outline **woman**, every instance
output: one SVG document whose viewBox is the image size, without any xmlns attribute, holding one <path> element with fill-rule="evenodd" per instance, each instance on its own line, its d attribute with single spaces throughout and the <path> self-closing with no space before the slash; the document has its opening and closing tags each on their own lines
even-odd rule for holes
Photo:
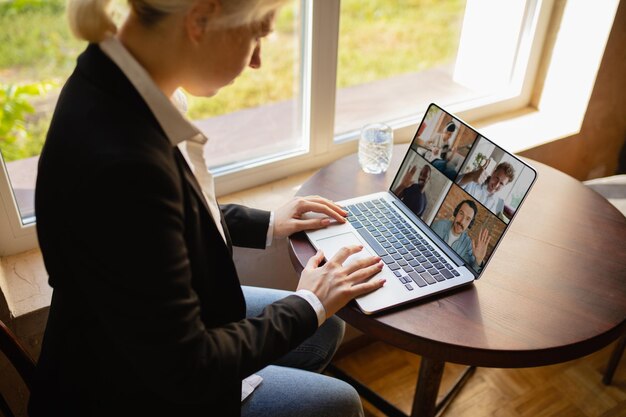
<svg viewBox="0 0 626 417">
<path fill-rule="evenodd" d="M 346 214 L 338 205 L 319 197 L 300 198 L 271 213 L 233 205 L 217 207 L 212 180 L 201 154 L 206 138 L 176 110 L 170 99 L 180 86 L 195 95 L 210 96 L 233 81 L 247 65 L 257 69 L 261 64 L 260 41 L 269 32 L 279 0 L 129 0 L 131 12 L 118 31 L 107 14 L 108 0 L 69 0 L 70 25 L 77 36 L 90 42 L 62 91 L 40 159 L 36 196 L 37 226 L 41 249 L 54 291 L 37 374 L 29 406 L 30 416 L 159 416 L 297 415 L 301 416 L 360 415 L 362 411 L 356 393 L 346 384 L 308 371 L 320 371 L 331 358 L 343 332 L 342 324 L 331 316 L 352 298 L 383 286 L 383 279 L 368 279 L 383 267 L 376 256 L 344 265 L 347 258 L 362 248 L 348 246 L 322 266 L 323 253 L 313 256 L 302 273 L 295 295 L 240 287 L 232 257 L 232 245 L 264 248 L 269 241 L 308 228 L 325 227 L 331 217 L 341 222 Z M 257 372 L 264 381 L 243 401 L 242 380 Z M 301 215 L 310 210 L 327 215 L 325 220 L 304 220 Z M 256 376 L 243 384 L 246 389 L 259 382 Z"/>
</svg>

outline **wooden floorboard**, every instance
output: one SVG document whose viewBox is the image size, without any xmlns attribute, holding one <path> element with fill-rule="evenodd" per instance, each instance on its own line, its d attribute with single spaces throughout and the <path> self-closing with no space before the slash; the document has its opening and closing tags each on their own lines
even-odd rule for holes
<svg viewBox="0 0 626 417">
<path fill-rule="evenodd" d="M 612 385 L 606 386 L 601 382 L 613 345 L 581 359 L 555 365 L 533 368 L 512 369 L 478 368 L 475 373 L 443 415 L 447 417 L 477 417 L 484 416 L 507 417 L 551 417 L 555 416 L 578 417 L 626 417 L 626 358 L 622 359 L 615 374 Z M 365 384 L 394 405 L 408 414 L 411 407 L 421 357 L 399 350 L 381 342 L 372 342 L 336 359 L 334 364 Z M 463 366 L 447 363 L 440 392 L 445 392 L 463 370 Z M 381 413 L 364 400 L 365 417 L 383 417 Z"/>
</svg>

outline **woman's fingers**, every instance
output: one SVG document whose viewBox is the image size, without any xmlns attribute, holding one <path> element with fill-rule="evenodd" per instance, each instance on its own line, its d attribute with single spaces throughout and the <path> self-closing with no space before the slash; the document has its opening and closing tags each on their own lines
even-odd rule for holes
<svg viewBox="0 0 626 417">
<path fill-rule="evenodd" d="M 320 198 L 320 200 L 303 200 L 298 210 L 302 214 L 309 212 L 313 212 L 326 215 L 340 222 L 345 222 L 345 217 L 348 213 L 339 206 L 329 201 Z"/>
<path fill-rule="evenodd" d="M 384 265 L 380 257 L 376 256 L 363 256 L 346 263 L 347 259 L 351 256 L 359 254 L 363 247 L 360 245 L 355 245 L 342 248 L 337 253 L 330 261 L 331 265 L 337 267 L 341 266 L 348 282 L 355 284 L 367 279 L 380 272 Z"/>
<path fill-rule="evenodd" d="M 314 269 L 318 267 L 323 260 L 324 259 L 324 255 L 323 251 L 319 250 L 318 250 L 316 254 L 309 259 L 305 268 L 308 269 Z"/>
</svg>

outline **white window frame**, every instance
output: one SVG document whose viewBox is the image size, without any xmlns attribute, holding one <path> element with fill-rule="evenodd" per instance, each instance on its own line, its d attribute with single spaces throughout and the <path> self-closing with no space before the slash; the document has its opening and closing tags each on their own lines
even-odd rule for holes
<svg viewBox="0 0 626 417">
<path fill-rule="evenodd" d="M 528 0 L 539 4 L 538 13 L 527 21 L 525 29 L 533 34 L 517 46 L 518 58 L 514 69 L 512 90 L 497 99 L 479 100 L 446 107 L 474 125 L 505 148 L 516 151 L 579 132 L 616 12 L 620 0 L 604 0 L 601 5 L 585 0 Z M 302 88 L 302 121 L 305 147 L 281 155 L 257 160 L 237 167 L 221 168 L 215 172 L 217 194 L 224 195 L 320 167 L 356 150 L 356 140 L 335 141 L 334 133 L 335 98 L 340 9 L 340 0 L 302 0 L 303 21 Z M 37 247 L 35 224 L 23 225 L 10 183 L 5 165 L 0 165 L 0 257 Z M 391 121 L 396 142 L 401 143 L 411 140 L 421 113 L 402 120 Z M 566 2 L 558 31 L 550 27 L 552 8 Z M 551 55 L 544 51 L 545 34 L 551 30 L 555 38 Z M 536 99 L 538 68 L 545 68 L 545 80 L 541 87 L 540 99 Z M 576 78 L 572 79 L 570 70 L 576 63 Z M 593 31 L 580 31 L 580 27 L 594 27 Z M 576 92 L 572 98 L 570 89 L 575 82 Z M 568 91 L 568 100 L 563 100 L 562 91 Z M 580 56 L 586 57 L 584 66 L 580 65 Z"/>
<path fill-rule="evenodd" d="M 10 181 L 7 169 L 1 154 L 0 155 L 0 256 L 4 256 L 22 252 L 34 248 L 38 246 L 36 231 L 36 225 L 33 221 L 23 225 L 19 210 Z"/>
</svg>

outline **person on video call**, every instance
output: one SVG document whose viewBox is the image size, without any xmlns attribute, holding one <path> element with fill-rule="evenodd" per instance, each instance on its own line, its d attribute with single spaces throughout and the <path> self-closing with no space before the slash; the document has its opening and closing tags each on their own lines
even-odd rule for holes
<svg viewBox="0 0 626 417">
<path fill-rule="evenodd" d="M 449 162 L 456 150 L 454 146 L 450 143 L 452 134 L 457 130 L 457 128 L 454 122 L 450 121 L 444 126 L 443 131 L 435 134 L 433 136 L 425 145 L 430 149 L 430 154 L 427 155 L 427 159 L 429 159 L 435 168 L 452 180 L 453 180 L 456 175 L 456 171 L 452 165 Z"/>
<path fill-rule="evenodd" d="M 514 180 L 515 176 L 515 171 L 511 164 L 507 162 L 500 162 L 489 177 L 483 165 L 476 170 L 463 175 L 457 179 L 457 183 L 467 192 L 496 215 L 501 215 L 504 210 L 504 200 L 497 195 L 507 184 Z"/>
<path fill-rule="evenodd" d="M 451 136 L 456 130 L 456 126 L 453 121 L 449 121 L 440 132 L 433 134 L 431 138 L 425 142 L 425 146 L 431 151 L 431 159 L 445 159 L 447 151 L 451 148 L 450 140 Z"/>
<path fill-rule="evenodd" d="M 331 218 L 343 224 L 347 212 L 332 202 L 317 196 L 296 198 L 273 212 L 216 203 L 213 179 L 204 159 L 205 136 L 171 102 L 181 87 L 192 95 L 210 97 L 233 82 L 246 67 L 261 67 L 261 40 L 271 32 L 276 11 L 286 0 L 129 0 L 130 10 L 119 29 L 109 14 L 111 0 L 68 0 L 68 15 L 73 33 L 89 42 L 60 95 L 40 159 L 36 189 L 37 232 L 53 295 L 29 404 L 30 417 L 55 416 L 300 416 L 363 416 L 359 394 L 348 384 L 321 374 L 339 345 L 346 325 L 333 314 L 355 297 L 382 287 L 384 279 L 372 278 L 384 266 L 378 257 L 368 257 L 343 265 L 349 256 L 362 251 L 359 245 L 342 248 L 324 264 L 322 251 L 311 257 L 301 275 L 295 292 L 241 286 L 233 258 L 233 246 L 262 248 L 297 231 L 326 227 Z M 323 213 L 325 219 L 303 219 L 305 212 Z"/>
<path fill-rule="evenodd" d="M 417 182 L 414 182 L 413 178 L 416 172 L 417 166 L 411 167 L 404 175 L 399 185 L 395 188 L 394 192 L 416 215 L 421 217 L 427 206 L 427 198 L 425 192 L 425 188 L 431 176 L 431 169 L 429 165 L 425 165 L 420 171 L 420 172 Z"/>
<path fill-rule="evenodd" d="M 442 219 L 434 222 L 432 226 L 433 231 L 447 243 L 451 246 L 453 250 L 471 266 L 477 271 L 480 271 L 491 238 L 487 229 L 482 229 L 475 243 L 470 237 L 466 231 L 473 226 L 476 217 L 478 213 L 476 204 L 470 200 L 464 200 L 455 207 L 452 220 Z"/>
</svg>

